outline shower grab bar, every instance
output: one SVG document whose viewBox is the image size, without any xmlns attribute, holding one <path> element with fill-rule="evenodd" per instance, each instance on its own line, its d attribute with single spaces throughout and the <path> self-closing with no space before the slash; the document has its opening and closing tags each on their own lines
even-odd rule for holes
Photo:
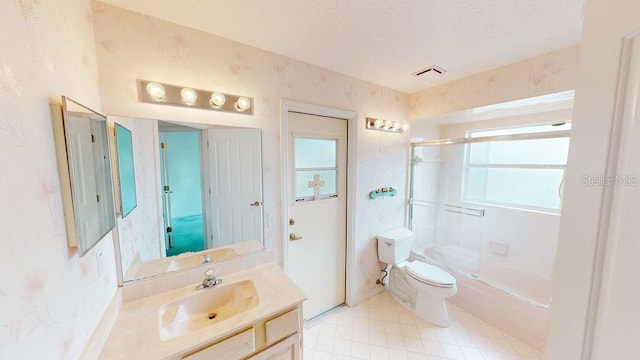
<svg viewBox="0 0 640 360">
<path fill-rule="evenodd" d="M 472 208 L 459 206 L 447 204 L 445 204 L 443 210 L 448 212 L 457 213 L 465 215 L 480 217 L 484 217 L 485 215 L 485 209 L 476 208 Z"/>
</svg>

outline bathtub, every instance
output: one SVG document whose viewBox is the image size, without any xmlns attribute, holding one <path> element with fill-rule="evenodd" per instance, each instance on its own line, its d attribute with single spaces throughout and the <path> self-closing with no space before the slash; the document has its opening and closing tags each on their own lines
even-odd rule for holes
<svg viewBox="0 0 640 360">
<path fill-rule="evenodd" d="M 456 295 L 448 299 L 449 302 L 463 309 L 477 317 L 503 330 L 509 334 L 525 342 L 543 352 L 546 338 L 548 321 L 548 306 L 544 305 L 510 292 L 493 284 L 483 281 L 473 274 L 473 269 L 477 269 L 477 257 L 471 253 L 464 255 L 457 252 L 456 256 L 448 259 L 447 252 L 438 252 L 440 258 L 434 259 L 426 256 L 424 250 L 413 249 L 411 253 L 411 259 L 426 262 L 444 269 L 456 278 L 458 291 Z M 454 265 L 461 269 L 467 269 L 461 271 L 442 264 L 449 260 L 455 261 Z"/>
</svg>

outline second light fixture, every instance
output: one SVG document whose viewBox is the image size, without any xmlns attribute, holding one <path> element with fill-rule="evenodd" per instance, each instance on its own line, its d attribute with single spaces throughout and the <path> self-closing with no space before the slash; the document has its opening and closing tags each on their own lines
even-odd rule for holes
<svg viewBox="0 0 640 360">
<path fill-rule="evenodd" d="M 253 115 L 253 100 L 249 97 L 226 94 L 216 91 L 210 91 L 172 85 L 163 83 L 144 80 L 138 80 L 138 88 L 139 100 L 143 102 L 170 105 L 174 105 L 229 112 Z"/>
</svg>

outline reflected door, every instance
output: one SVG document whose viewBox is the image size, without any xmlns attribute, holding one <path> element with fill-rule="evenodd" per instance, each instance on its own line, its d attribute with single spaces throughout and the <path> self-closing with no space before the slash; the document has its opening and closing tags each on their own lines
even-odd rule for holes
<svg viewBox="0 0 640 360">
<path fill-rule="evenodd" d="M 92 122 L 84 118 L 69 118 L 70 151 L 73 155 L 69 157 L 73 163 L 71 168 L 83 170 L 78 172 L 78 175 L 74 178 L 76 191 L 74 201 L 78 211 L 76 210 L 80 239 L 98 239 L 102 234 L 100 224 L 100 213 L 98 205 L 100 200 L 97 187 L 97 181 L 95 168 L 97 164 L 94 158 L 94 152 L 93 148 L 96 138 L 92 131 Z"/>
<path fill-rule="evenodd" d="M 202 165 L 200 153 L 200 131 L 169 131 L 160 133 L 161 147 L 161 174 L 163 197 L 163 210 L 165 229 L 166 256 L 177 255 L 186 252 L 197 252 L 205 249 L 205 241 L 203 217 L 202 192 Z"/>
<path fill-rule="evenodd" d="M 262 185 L 261 141 L 259 129 L 216 129 L 208 131 L 208 138 L 210 213 L 210 219 L 207 223 L 210 228 L 210 242 L 209 247 L 214 247 L 252 240 L 262 242 Z"/>
<path fill-rule="evenodd" d="M 289 184 L 291 184 L 289 203 L 289 242 L 288 251 L 289 275 L 308 297 L 303 307 L 303 318 L 309 319 L 343 303 L 345 299 L 346 223 L 346 188 L 347 120 L 296 113 L 289 113 Z"/>
</svg>

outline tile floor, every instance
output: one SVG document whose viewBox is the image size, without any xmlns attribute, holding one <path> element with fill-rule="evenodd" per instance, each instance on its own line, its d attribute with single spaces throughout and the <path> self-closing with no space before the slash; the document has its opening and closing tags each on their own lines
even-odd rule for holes
<svg viewBox="0 0 640 360">
<path fill-rule="evenodd" d="M 541 352 L 457 307 L 449 304 L 449 314 L 452 325 L 448 328 L 441 328 L 420 319 L 397 302 L 385 291 L 352 308 L 345 307 L 334 310 L 331 314 L 321 316 L 304 325 L 303 355 L 305 360 L 318 360 L 331 359 L 335 360 L 366 359 L 410 360 L 414 359 L 429 360 L 524 360 L 543 359 Z"/>
</svg>

